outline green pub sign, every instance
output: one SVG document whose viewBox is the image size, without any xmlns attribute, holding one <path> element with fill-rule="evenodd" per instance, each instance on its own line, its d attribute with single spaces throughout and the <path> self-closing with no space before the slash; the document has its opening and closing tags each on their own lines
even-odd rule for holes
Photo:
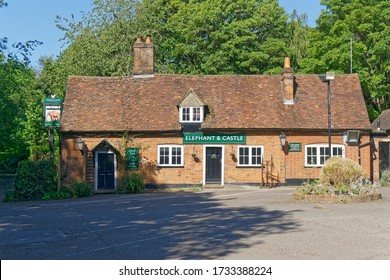
<svg viewBox="0 0 390 280">
<path fill-rule="evenodd" d="M 212 134 L 194 133 L 184 133 L 183 138 L 183 144 L 245 144 L 246 142 L 246 135 L 241 133 L 230 134 L 226 133 L 227 134 L 217 133 Z"/>
<path fill-rule="evenodd" d="M 289 152 L 301 152 L 302 150 L 302 143 L 290 143 L 288 144 L 289 150 Z"/>
<path fill-rule="evenodd" d="M 138 170 L 139 168 L 139 148 L 127 148 L 126 151 L 126 166 L 127 170 Z"/>
<path fill-rule="evenodd" d="M 60 125 L 61 116 L 62 110 L 62 99 L 60 98 L 45 98 L 44 102 L 43 103 L 43 110 L 44 126 L 47 127 L 59 127 Z"/>
</svg>

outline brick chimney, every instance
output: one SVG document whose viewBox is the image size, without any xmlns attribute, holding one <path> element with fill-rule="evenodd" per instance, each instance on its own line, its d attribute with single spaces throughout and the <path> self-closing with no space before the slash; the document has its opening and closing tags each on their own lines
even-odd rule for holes
<svg viewBox="0 0 390 280">
<path fill-rule="evenodd" d="M 284 62 L 284 66 L 282 74 L 282 85 L 283 101 L 285 105 L 294 105 L 295 90 L 294 85 L 294 72 L 292 67 L 291 66 L 290 59 L 289 57 L 285 57 Z"/>
<path fill-rule="evenodd" d="M 142 37 L 138 37 L 134 45 L 134 63 L 133 74 L 134 76 L 141 75 L 154 75 L 154 47 L 150 36 L 148 35 L 143 42 Z"/>
</svg>

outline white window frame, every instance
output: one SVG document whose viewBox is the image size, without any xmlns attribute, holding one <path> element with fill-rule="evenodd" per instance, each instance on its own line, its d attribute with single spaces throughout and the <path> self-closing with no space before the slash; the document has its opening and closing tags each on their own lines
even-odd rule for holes
<svg viewBox="0 0 390 280">
<path fill-rule="evenodd" d="M 321 148 L 325 149 L 329 148 L 329 144 L 311 144 L 309 145 L 305 145 L 305 167 L 321 167 L 325 164 L 321 164 L 320 161 L 321 157 L 323 157 L 325 156 L 320 154 L 320 150 Z M 332 148 L 331 156 L 334 157 L 340 157 L 345 158 L 345 147 L 344 145 L 336 144 L 331 144 L 331 150 Z M 309 163 L 308 160 L 308 148 L 315 148 L 316 150 L 316 155 L 311 155 L 311 156 L 316 158 L 316 163 L 314 164 Z M 341 155 L 333 155 L 333 149 L 336 148 L 340 148 L 343 150 L 342 151 Z"/>
<path fill-rule="evenodd" d="M 203 122 L 204 112 L 204 107 L 180 107 L 180 122 L 183 123 L 201 123 Z M 184 120 L 183 116 L 184 112 L 184 109 L 189 109 L 189 120 Z M 198 110 L 199 108 L 200 119 L 198 120 L 194 120 L 194 114 L 196 110 Z"/>
<path fill-rule="evenodd" d="M 261 148 L 261 158 L 260 163 L 261 161 L 262 162 L 264 154 L 264 146 L 260 145 L 239 145 L 241 146 L 237 146 L 237 166 L 242 167 L 260 167 L 262 166 L 261 163 L 259 164 L 255 163 L 255 165 L 252 161 L 252 149 L 255 148 Z M 240 164 L 240 148 L 248 148 L 249 150 L 249 164 Z"/>
<path fill-rule="evenodd" d="M 170 145 L 158 145 L 157 150 L 157 157 L 158 166 L 168 166 L 177 167 L 184 166 L 184 146 L 182 145 L 172 145 L 168 144 Z M 175 148 L 179 148 L 181 149 L 181 153 L 180 155 L 181 159 L 181 163 L 179 164 L 173 164 L 173 156 L 172 149 Z M 162 163 L 160 162 L 161 152 L 161 148 L 168 148 L 168 163 Z"/>
</svg>

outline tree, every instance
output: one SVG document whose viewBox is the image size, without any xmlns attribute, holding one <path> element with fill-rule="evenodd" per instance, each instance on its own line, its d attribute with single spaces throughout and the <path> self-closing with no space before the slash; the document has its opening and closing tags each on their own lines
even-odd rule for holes
<svg viewBox="0 0 390 280">
<path fill-rule="evenodd" d="M 280 60 L 287 52 L 285 40 L 287 34 L 285 34 L 287 15 L 276 0 L 250 1 L 239 0 L 207 0 L 203 1 L 183 0 L 146 0 L 142 1 L 124 0 L 105 1 L 95 0 L 92 12 L 85 15 L 80 22 L 59 18 L 57 25 L 65 31 L 65 39 L 71 44 L 60 56 L 59 62 L 68 74 L 85 75 L 131 75 L 133 62 L 132 46 L 136 37 L 151 34 L 156 47 L 156 65 L 159 73 L 185 73 L 200 74 L 233 73 L 237 74 L 273 72 L 280 68 Z"/>
<path fill-rule="evenodd" d="M 25 124 L 32 123 L 40 125 L 41 121 L 41 92 L 34 90 L 36 72 L 28 66 L 30 62 L 29 57 L 34 48 L 42 42 L 36 41 L 29 41 L 25 43 L 16 43 L 9 47 L 7 38 L 1 38 L 0 41 L 0 135 L 0 172 L 13 172 L 18 161 L 30 156 L 31 145 L 34 138 L 30 138 L 31 129 Z M 29 110 L 40 110 L 39 116 L 28 114 Z M 0 8 L 5 7 L 6 3 L 2 0 L 0 0 Z"/>
<path fill-rule="evenodd" d="M 290 16 L 290 20 L 288 26 L 288 37 L 289 57 L 291 58 L 291 62 L 292 66 L 296 71 L 300 71 L 302 59 L 306 57 L 307 50 L 308 46 L 308 34 L 310 29 L 307 23 L 307 14 L 298 15 L 296 10 L 294 10 Z"/>
<path fill-rule="evenodd" d="M 286 53 L 285 34 L 287 15 L 282 8 L 278 5 L 278 1 L 272 0 L 257 1 L 253 0 L 246 1 L 242 0 L 206 0 L 204 1 L 166 1 L 168 9 L 172 11 L 166 21 L 167 37 L 163 39 L 162 47 L 169 49 L 163 53 L 170 53 L 165 63 L 173 64 L 177 73 L 196 74 L 249 74 L 274 72 L 276 68 L 280 68 L 280 60 Z"/>
<path fill-rule="evenodd" d="M 303 60 L 302 64 L 305 72 L 318 73 L 324 73 L 330 70 L 335 70 L 340 73 L 350 73 L 350 41 L 352 37 L 353 49 L 353 72 L 358 73 L 360 78 L 370 118 L 373 119 L 383 110 L 390 108 L 390 25 L 390 2 L 386 0 L 322 0 L 321 4 L 326 6 L 317 21 L 317 27 L 311 31 L 309 36 L 310 46 L 308 50 L 308 57 Z"/>
</svg>

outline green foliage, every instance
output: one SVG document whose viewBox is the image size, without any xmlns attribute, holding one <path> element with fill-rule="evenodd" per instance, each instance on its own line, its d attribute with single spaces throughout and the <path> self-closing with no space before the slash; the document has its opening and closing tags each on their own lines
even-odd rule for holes
<svg viewBox="0 0 390 280">
<path fill-rule="evenodd" d="M 318 180 L 307 180 L 309 181 L 305 181 L 302 185 L 297 187 L 296 191 L 299 193 L 304 194 L 315 195 L 324 194 L 329 192 L 329 188 L 322 185 L 320 183 Z"/>
<path fill-rule="evenodd" d="M 252 0 L 214 0 L 198 1 L 176 0 L 146 0 L 142 1 L 120 0 L 108 1 L 96 0 L 91 13 L 85 14 L 82 20 L 78 22 L 62 18 L 57 19 L 58 27 L 65 31 L 64 40 L 70 42 L 69 47 L 60 56 L 59 62 L 64 73 L 76 75 L 129 75 L 132 71 L 133 60 L 132 47 L 137 36 L 151 34 L 156 47 L 155 58 L 156 67 L 160 73 L 214 74 L 229 73 L 242 74 L 271 72 L 280 67 L 281 59 L 286 53 L 286 30 L 288 16 L 275 0 L 258 1 Z"/>
<path fill-rule="evenodd" d="M 390 77 L 389 73 L 390 67 L 390 25 L 390 2 L 386 0 L 323 0 L 321 4 L 327 6 L 317 20 L 317 27 L 309 32 L 309 46 L 307 52 L 307 57 L 303 59 L 302 64 L 304 72 L 311 73 L 324 73 L 332 69 L 340 73 L 350 73 L 350 44 L 352 38 L 353 54 L 353 73 L 358 72 L 371 120 L 375 118 L 380 111 L 390 108 Z"/>
<path fill-rule="evenodd" d="M 388 170 L 383 170 L 381 173 L 381 177 L 379 182 L 380 186 L 384 187 L 389 186 L 390 186 L 390 169 L 386 169 Z"/>
<path fill-rule="evenodd" d="M 18 196 L 15 190 L 8 190 L 5 194 L 5 200 L 3 201 L 8 202 L 13 202 L 18 200 Z"/>
<path fill-rule="evenodd" d="M 58 191 L 50 191 L 43 194 L 42 199 L 45 200 L 51 200 L 62 199 L 66 199 L 73 198 L 74 196 L 74 195 L 70 189 L 66 188 L 62 188 Z"/>
<path fill-rule="evenodd" d="M 145 187 L 144 182 L 144 180 L 143 175 L 137 172 L 127 172 L 122 178 L 122 182 L 119 188 L 120 193 L 121 192 L 128 193 L 136 194 L 134 193 L 141 193 L 143 192 Z"/>
<path fill-rule="evenodd" d="M 26 119 L 25 112 L 28 103 L 31 98 L 31 92 L 34 82 L 34 72 L 23 63 L 10 59 L 4 59 L 4 60 L 0 62 L 0 144 L 0 151 L 9 155 L 15 154 L 20 156 L 22 158 L 26 158 L 28 155 L 28 148 L 21 134 L 23 130 L 23 123 Z"/>
<path fill-rule="evenodd" d="M 28 200 L 41 199 L 44 194 L 51 191 L 55 191 L 57 187 L 57 176 L 56 167 L 53 162 L 54 161 L 47 160 L 35 162 L 27 160 L 20 162 L 16 171 L 15 188 L 15 195 L 17 198 L 17 200 Z"/>
<path fill-rule="evenodd" d="M 15 174 L 17 166 L 19 161 L 23 159 L 21 155 L 16 153 L 15 154 L 11 153 L 1 153 L 0 151 L 0 174 Z"/>
<path fill-rule="evenodd" d="M 321 168 L 320 177 L 320 182 L 325 185 L 330 186 L 338 187 L 345 186 L 350 186 L 351 182 L 365 177 L 365 173 L 363 168 L 359 164 L 354 161 L 349 159 L 336 157 L 332 157 L 326 161 L 324 166 Z"/>
<path fill-rule="evenodd" d="M 71 194 L 72 192 L 75 197 L 87 197 L 91 195 L 92 193 L 92 189 L 90 185 L 83 181 L 77 181 L 72 184 L 70 188 Z"/>
</svg>

